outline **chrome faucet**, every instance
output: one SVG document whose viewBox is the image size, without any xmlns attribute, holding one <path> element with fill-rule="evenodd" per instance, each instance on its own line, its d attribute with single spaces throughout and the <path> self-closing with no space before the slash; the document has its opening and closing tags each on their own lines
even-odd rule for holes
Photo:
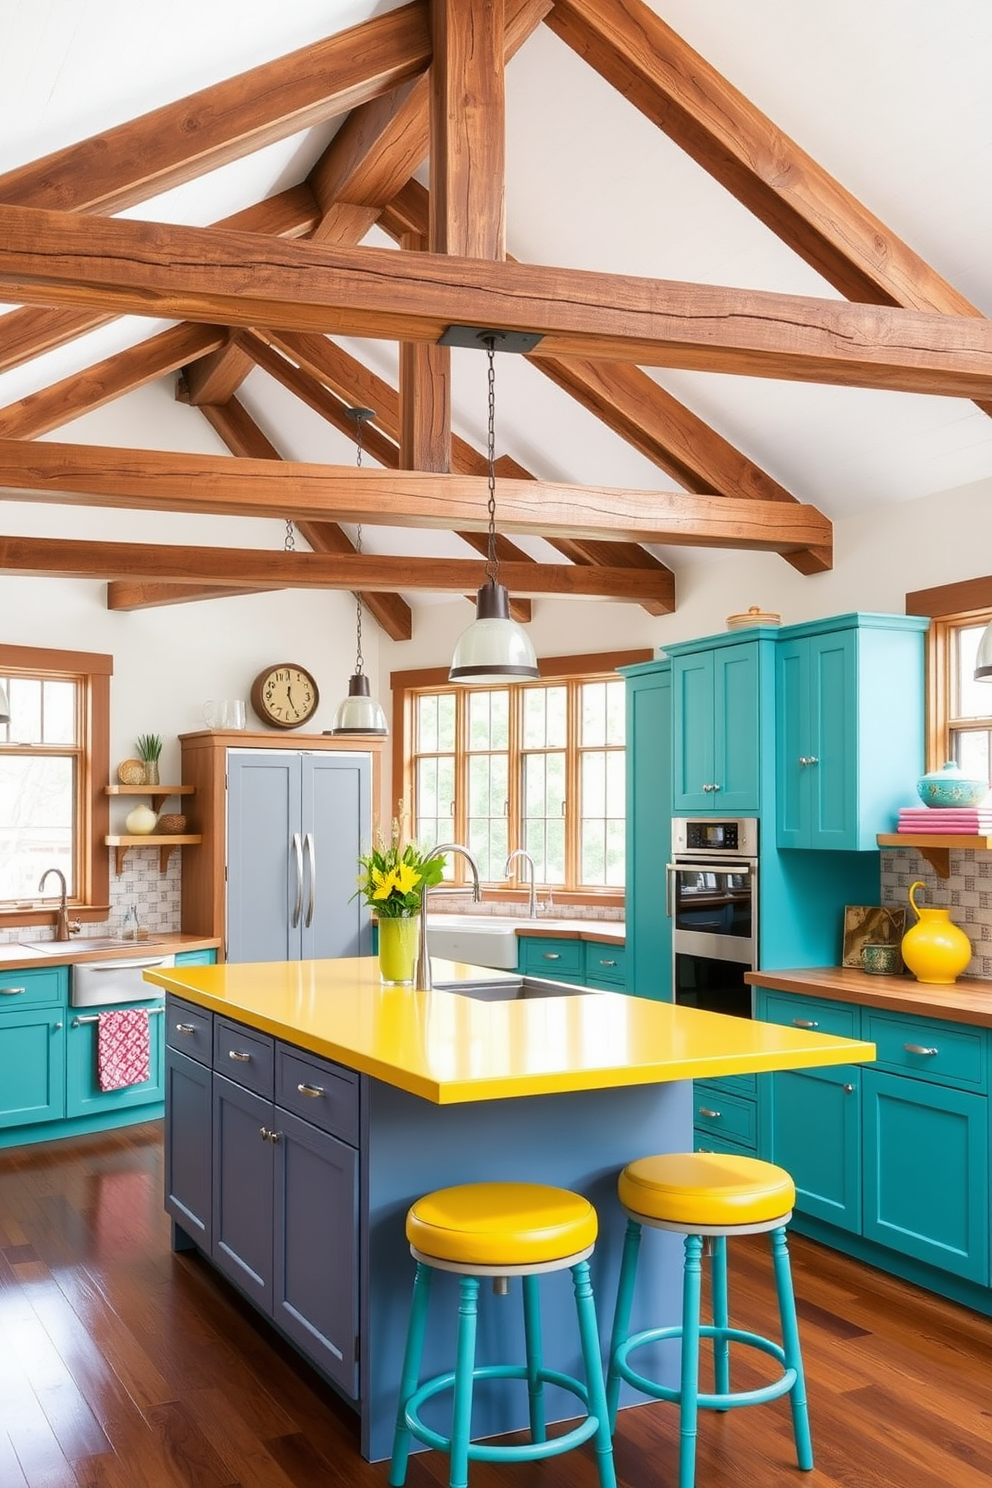
<svg viewBox="0 0 992 1488">
<path fill-rule="evenodd" d="M 420 991 L 431 991 L 433 986 L 430 956 L 428 951 L 427 922 L 429 889 L 425 886 L 421 898 L 420 931 L 417 958 L 414 973 L 414 989 Z M 434 857 L 456 852 L 464 856 L 470 867 L 473 878 L 473 902 L 481 901 L 481 886 L 478 866 L 475 858 L 468 848 L 458 843 L 445 843 L 435 847 L 429 856 Z"/>
<path fill-rule="evenodd" d="M 536 918 L 538 914 L 535 865 L 532 855 L 525 849 L 517 848 L 508 855 L 503 872 L 505 878 L 509 878 L 511 866 L 516 858 L 521 857 L 530 867 L 528 913 L 528 918 Z"/>
<path fill-rule="evenodd" d="M 55 874 L 59 880 L 61 888 L 60 902 L 56 918 L 54 939 L 60 941 L 69 941 L 70 935 L 67 912 L 67 889 L 65 876 L 60 869 L 53 867 L 45 871 L 41 877 L 38 887 L 39 894 L 43 891 L 46 880 L 51 874 Z"/>
</svg>

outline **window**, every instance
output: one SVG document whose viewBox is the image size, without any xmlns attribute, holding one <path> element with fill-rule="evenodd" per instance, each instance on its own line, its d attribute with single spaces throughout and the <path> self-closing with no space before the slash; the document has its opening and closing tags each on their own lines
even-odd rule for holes
<svg viewBox="0 0 992 1488">
<path fill-rule="evenodd" d="M 10 722 L 0 724 L 0 922 L 8 926 L 47 923 L 51 910 L 40 910 L 39 880 L 47 868 L 58 868 L 65 876 L 68 900 L 75 909 L 92 909 L 104 915 L 109 907 L 109 865 L 104 839 L 108 826 L 106 787 L 109 755 L 109 679 L 113 663 L 105 656 L 0 645 L 0 678 L 9 698 Z M 50 879 L 44 897 L 52 896 L 56 883 Z"/>
<path fill-rule="evenodd" d="M 987 616 L 943 617 L 933 622 L 931 637 L 931 702 L 933 758 L 928 760 L 933 768 L 946 760 L 955 760 L 969 777 L 992 780 L 992 681 L 975 681 L 973 676 L 978 646 L 987 624 L 992 618 L 991 610 Z"/>
<path fill-rule="evenodd" d="M 394 777 L 397 797 L 410 802 L 411 833 L 423 844 L 463 841 L 475 855 L 483 881 L 502 887 L 507 856 L 520 847 L 534 859 L 536 882 L 567 894 L 619 894 L 623 891 L 625 858 L 625 684 L 613 671 L 616 666 L 646 659 L 649 653 L 639 652 L 621 656 L 570 658 L 541 663 L 548 675 L 537 682 L 466 688 L 449 683 L 445 672 L 395 674 L 392 683 L 396 699 Z M 454 857 L 450 864 L 458 883 L 466 878 L 463 860 Z"/>
</svg>

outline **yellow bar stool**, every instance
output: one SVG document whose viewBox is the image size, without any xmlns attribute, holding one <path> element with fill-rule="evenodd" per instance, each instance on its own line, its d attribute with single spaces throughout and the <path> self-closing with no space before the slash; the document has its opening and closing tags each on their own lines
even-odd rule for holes
<svg viewBox="0 0 992 1488">
<path fill-rule="evenodd" d="M 693 1488 L 698 1409 L 718 1410 L 761 1404 L 789 1394 L 798 1465 L 803 1470 L 813 1469 L 813 1458 L 804 1376 L 785 1228 L 795 1200 L 794 1180 L 783 1168 L 753 1158 L 718 1153 L 683 1153 L 646 1157 L 630 1163 L 619 1176 L 618 1197 L 628 1216 L 611 1342 L 607 1392 L 611 1429 L 615 1424 L 621 1380 L 652 1397 L 677 1403 L 680 1408 L 679 1488 Z M 769 1232 L 783 1344 L 729 1325 L 726 1248 L 728 1236 Z M 628 1336 L 642 1231 L 642 1225 L 684 1234 L 683 1317 L 681 1326 L 653 1328 Z M 764 1387 L 735 1392 L 730 1389 L 730 1343 L 753 1347 L 771 1356 L 783 1369 L 778 1378 Z M 629 1355 L 646 1345 L 673 1338 L 681 1339 L 680 1385 L 676 1388 L 647 1378 L 630 1365 Z M 703 1237 L 712 1237 L 712 1325 L 700 1324 Z M 715 1393 L 698 1392 L 700 1338 L 713 1339 Z"/>
<path fill-rule="evenodd" d="M 406 1234 L 417 1262 L 401 1382 L 389 1482 L 395 1488 L 405 1483 L 411 1436 L 449 1455 L 449 1488 L 466 1488 L 469 1461 L 519 1462 L 554 1457 L 594 1438 L 601 1488 L 616 1488 L 597 1320 L 588 1266 L 598 1231 L 596 1211 L 586 1198 L 567 1190 L 538 1184 L 487 1182 L 437 1190 L 417 1200 L 407 1213 Z M 493 1277 L 496 1294 L 508 1291 L 508 1277 L 521 1276 L 526 1363 L 475 1366 L 478 1301 L 481 1277 Z M 538 1288 L 540 1274 L 569 1268 L 571 1272 L 585 1380 L 543 1366 Z M 509 1446 L 475 1444 L 470 1440 L 474 1381 L 485 1379 L 527 1380 L 531 1441 Z M 455 1370 L 419 1383 L 432 1274 L 438 1270 L 461 1275 Z M 543 1385 L 549 1382 L 579 1397 L 586 1414 L 576 1427 L 551 1440 L 547 1439 L 543 1402 Z M 421 1408 L 434 1394 L 453 1390 L 451 1433 L 447 1438 L 427 1426 L 420 1417 Z"/>
</svg>

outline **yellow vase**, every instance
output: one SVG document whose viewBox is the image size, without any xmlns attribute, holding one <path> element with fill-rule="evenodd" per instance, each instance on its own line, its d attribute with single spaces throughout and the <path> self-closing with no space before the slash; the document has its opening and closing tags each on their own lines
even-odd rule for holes
<svg viewBox="0 0 992 1488">
<path fill-rule="evenodd" d="M 391 918 L 381 918 L 378 923 L 378 955 L 381 981 L 383 985 L 407 985 L 413 982 L 419 938 L 419 915 Z"/>
<path fill-rule="evenodd" d="M 925 887 L 921 880 L 910 886 L 909 898 L 918 922 L 907 931 L 902 940 L 901 948 L 904 963 L 920 982 L 939 985 L 952 985 L 967 966 L 972 956 L 972 946 L 964 931 L 950 920 L 950 912 L 946 909 L 919 907 L 916 901 L 915 892 Z"/>
</svg>

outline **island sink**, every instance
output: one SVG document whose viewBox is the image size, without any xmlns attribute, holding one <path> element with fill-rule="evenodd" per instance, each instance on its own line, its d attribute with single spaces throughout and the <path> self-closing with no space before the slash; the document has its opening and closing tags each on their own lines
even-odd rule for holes
<svg viewBox="0 0 992 1488">
<path fill-rule="evenodd" d="M 595 989 L 527 976 L 513 978 L 466 980 L 454 982 L 435 981 L 434 989 L 483 1001 L 498 1002 L 526 1000 L 572 996 L 602 996 L 611 994 Z"/>
</svg>

